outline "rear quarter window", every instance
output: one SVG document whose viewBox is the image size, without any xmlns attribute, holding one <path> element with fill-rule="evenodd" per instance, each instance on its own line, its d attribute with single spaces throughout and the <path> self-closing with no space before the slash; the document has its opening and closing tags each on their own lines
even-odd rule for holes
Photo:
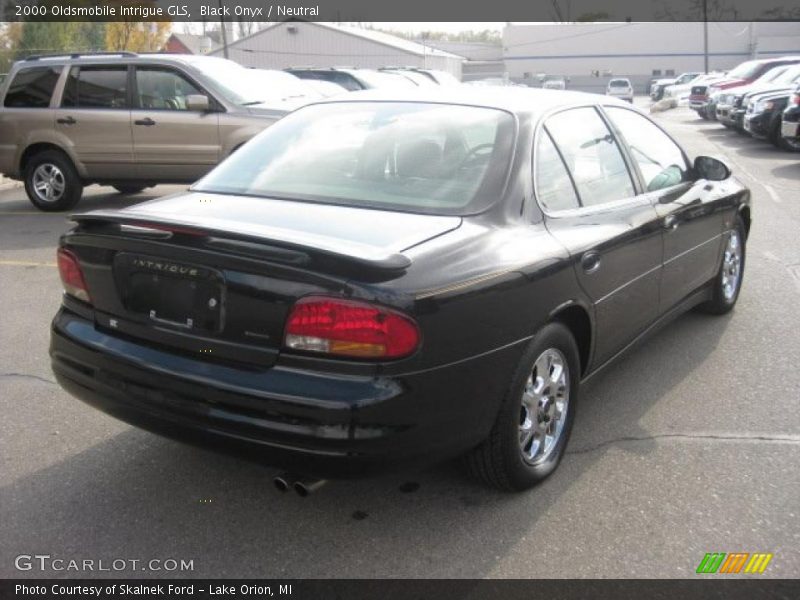
<svg viewBox="0 0 800 600">
<path fill-rule="evenodd" d="M 62 67 L 33 67 L 22 69 L 15 74 L 13 79 L 10 83 L 4 101 L 4 106 L 8 108 L 45 108 L 49 107 L 52 95 L 61 72 Z"/>
</svg>

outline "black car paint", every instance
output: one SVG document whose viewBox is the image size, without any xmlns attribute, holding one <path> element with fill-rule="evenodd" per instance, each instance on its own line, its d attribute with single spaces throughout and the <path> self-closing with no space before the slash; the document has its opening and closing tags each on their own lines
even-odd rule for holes
<svg viewBox="0 0 800 600">
<path fill-rule="evenodd" d="M 800 122 L 800 104 L 794 102 L 790 102 L 782 114 L 782 121 L 789 123 L 796 123 Z M 792 98 L 800 96 L 800 84 L 793 89 Z"/>
<path fill-rule="evenodd" d="M 532 179 L 533 141 L 542 121 L 554 110 L 539 114 L 517 113 L 519 132 L 509 178 L 503 196 L 483 213 L 461 217 L 439 230 L 388 248 L 410 260 L 406 269 L 389 269 L 370 258 L 384 256 L 387 245 L 370 240 L 363 255 L 354 257 L 342 248 L 320 253 L 310 244 L 293 245 L 288 237 L 282 240 L 233 240 L 251 245 L 249 253 L 211 244 L 206 238 L 178 233 L 165 240 L 120 233 L 102 219 L 83 221 L 60 241 L 79 257 L 95 308 L 67 296 L 52 325 L 51 356 L 56 379 L 75 396 L 123 420 L 169 436 L 244 452 L 270 464 L 320 476 L 357 476 L 407 463 L 427 463 L 469 450 L 487 436 L 513 372 L 534 332 L 552 319 L 565 322 L 580 346 L 582 376 L 588 377 L 669 316 L 709 298 L 709 284 L 721 260 L 723 232 L 732 228 L 740 211 L 749 227 L 749 192 L 734 179 L 712 182 L 698 179 L 657 194 L 645 192 L 639 173 L 632 169 L 638 196 L 610 205 L 568 214 L 544 215 L 535 200 Z M 424 339 L 419 351 L 404 359 L 386 362 L 343 360 L 281 350 L 281 326 L 294 298 L 320 293 L 365 300 L 402 310 L 417 320 Z M 184 264 L 213 265 L 226 279 L 226 326 L 219 336 L 201 336 L 126 313 L 111 275 L 114 255 L 122 250 Z M 124 212 L 147 225 L 165 202 L 200 202 L 203 194 L 190 194 L 179 199 L 158 200 Z M 253 222 L 247 204 L 228 199 L 225 208 L 229 224 Z M 324 224 L 329 236 L 344 242 L 352 233 L 347 223 L 330 219 Z M 298 204 L 297 233 L 314 220 L 315 206 Z M 422 224 L 441 217 L 404 215 Z M 581 95 L 570 107 L 595 105 Z M 379 228 L 388 238 L 399 239 L 387 224 Z M 363 210 L 380 221 L 382 211 Z M 623 104 L 601 98 L 598 104 Z"/>
<path fill-rule="evenodd" d="M 756 95 L 751 98 L 751 105 L 745 113 L 743 118 L 744 122 L 744 129 L 750 133 L 753 137 L 760 139 L 768 139 L 772 141 L 779 137 L 781 124 L 782 114 L 787 106 L 791 93 L 790 89 L 780 91 Z M 764 100 L 768 100 L 773 102 L 773 108 L 754 114 L 751 110 L 755 103 Z"/>
</svg>

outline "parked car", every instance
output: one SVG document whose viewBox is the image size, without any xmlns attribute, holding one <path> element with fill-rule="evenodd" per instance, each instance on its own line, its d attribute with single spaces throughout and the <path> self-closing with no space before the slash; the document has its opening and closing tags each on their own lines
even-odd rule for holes
<svg viewBox="0 0 800 600">
<path fill-rule="evenodd" d="M 566 90 L 566 80 L 562 77 L 552 77 L 550 78 L 546 78 L 542 83 L 542 89 L 549 89 Z"/>
<path fill-rule="evenodd" d="M 409 68 L 429 77 L 441 86 L 454 86 L 461 85 L 461 81 L 451 73 L 442 70 L 421 68 L 409 67 Z"/>
<path fill-rule="evenodd" d="M 725 72 L 713 72 L 708 74 L 701 74 L 691 79 L 685 83 L 677 83 L 668 85 L 663 88 L 663 98 L 675 98 L 679 102 L 688 101 L 692 86 L 704 83 L 709 83 L 721 79 L 725 76 Z"/>
<path fill-rule="evenodd" d="M 657 101 L 664 97 L 666 88 L 669 86 L 678 85 L 684 85 L 689 83 L 694 80 L 702 74 L 701 72 L 687 72 L 677 76 L 679 77 L 657 79 L 651 82 L 649 93 L 652 100 Z"/>
<path fill-rule="evenodd" d="M 384 88 L 382 89 L 411 88 L 418 87 L 415 83 L 400 74 L 381 72 L 375 70 L 346 67 L 319 68 L 315 67 L 292 67 L 284 70 L 304 80 L 323 80 L 338 84 L 349 91 L 357 91 L 367 89 Z"/>
<path fill-rule="evenodd" d="M 314 90 L 323 97 L 327 98 L 348 92 L 348 90 L 340 85 L 328 81 L 312 79 L 303 79 L 302 81 L 312 89 Z"/>
<path fill-rule="evenodd" d="M 159 183 L 194 182 L 242 144 L 297 106 L 270 106 L 270 97 L 277 93 L 275 85 L 265 86 L 252 71 L 225 59 L 203 56 L 168 54 L 138 54 L 126 53 L 34 56 L 14 64 L 7 81 L 0 90 L 0 173 L 14 179 L 22 179 L 31 204 L 44 211 L 67 210 L 80 200 L 84 186 L 94 183 L 110 184 L 122 193 L 132 194 Z"/>
<path fill-rule="evenodd" d="M 438 86 L 439 84 L 432 78 L 427 75 L 411 69 L 404 69 L 389 67 L 385 67 L 377 70 L 382 73 L 386 73 L 406 78 L 417 86 L 421 87 Z"/>
<path fill-rule="evenodd" d="M 481 79 L 465 81 L 464 85 L 480 87 L 486 87 L 490 86 L 495 87 L 528 87 L 527 85 L 515 82 L 509 79 L 501 77 L 490 77 Z"/>
<path fill-rule="evenodd" d="M 716 108 L 717 118 L 722 124 L 740 131 L 744 131 L 744 117 L 747 107 L 759 96 L 765 94 L 772 94 L 782 92 L 790 93 L 796 82 L 800 81 L 800 64 L 777 67 L 749 85 L 732 88 L 721 94 Z"/>
<path fill-rule="evenodd" d="M 291 74 L 281 70 L 250 68 L 249 75 L 252 79 L 253 87 L 257 87 L 263 91 L 259 94 L 262 105 L 274 108 L 282 108 L 288 110 L 293 110 L 301 105 L 321 99 L 326 97 L 306 81 L 298 78 Z M 344 92 L 343 88 L 339 88 L 340 92 Z"/>
<path fill-rule="evenodd" d="M 606 93 L 608 95 L 623 99 L 629 102 L 633 103 L 633 87 L 629 79 L 625 78 L 615 78 L 610 80 L 607 86 Z"/>
<path fill-rule="evenodd" d="M 789 151 L 796 151 L 794 145 L 788 143 L 782 135 L 782 121 L 783 113 L 793 95 L 792 91 L 783 91 L 759 94 L 749 99 L 749 103 L 744 116 L 744 130 L 755 138 L 767 140 L 776 146 Z"/>
<path fill-rule="evenodd" d="M 610 96 L 525 88 L 463 88 L 350 94 L 300 108 L 253 139 L 185 193 L 118 210 L 102 210 L 72 216 L 77 226 L 62 237 L 57 257 L 66 295 L 52 325 L 50 354 L 57 381 L 74 396 L 124 421 L 173 437 L 240 450 L 267 463 L 306 477 L 360 476 L 405 465 L 429 463 L 465 453 L 474 476 L 501 489 L 523 490 L 549 476 L 563 456 L 579 404 L 581 382 L 675 315 L 697 305 L 716 315 L 733 309 L 741 286 L 750 218 L 749 192 L 718 159 L 699 157 L 692 162 L 678 144 L 639 110 Z M 275 482 L 286 489 L 287 475 Z"/>
<path fill-rule="evenodd" d="M 729 88 L 750 84 L 766 72 L 777 66 L 788 64 L 796 64 L 800 61 L 800 57 L 794 56 L 786 56 L 776 58 L 745 61 L 729 72 L 725 78 L 710 84 L 693 85 L 690 97 L 690 108 L 697 111 L 702 118 L 716 120 L 716 102 L 720 93 Z"/>
<path fill-rule="evenodd" d="M 716 105 L 717 121 L 728 127 L 740 130 L 744 129 L 744 117 L 745 109 L 743 105 L 745 98 L 769 90 L 790 86 L 795 78 L 800 78 L 800 65 L 781 65 L 768 71 L 749 85 L 743 85 L 731 88 L 719 94 Z"/>
<path fill-rule="evenodd" d="M 461 83 L 454 75 L 448 72 L 440 70 L 424 68 L 412 66 L 387 66 L 379 70 L 385 70 L 405 72 L 411 72 L 419 74 L 427 78 L 433 83 L 443 86 L 447 86 L 460 85 Z"/>
<path fill-rule="evenodd" d="M 800 151 L 800 83 L 794 90 L 789 102 L 783 113 L 782 118 L 781 136 L 782 136 L 784 147 L 792 151 Z"/>
</svg>

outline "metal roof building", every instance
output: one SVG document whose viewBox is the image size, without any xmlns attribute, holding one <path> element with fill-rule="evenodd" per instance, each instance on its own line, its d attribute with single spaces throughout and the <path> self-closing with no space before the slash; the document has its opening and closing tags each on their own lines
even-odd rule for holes
<svg viewBox="0 0 800 600">
<path fill-rule="evenodd" d="M 448 72 L 461 80 L 461 67 L 464 57 L 378 31 L 329 23 L 291 20 L 277 23 L 228 45 L 229 58 L 247 67 L 278 69 L 296 66 L 312 66 L 316 67 L 347 66 L 367 68 L 377 68 L 387 66 L 412 66 L 442 70 Z M 208 54 L 215 56 L 224 56 L 223 49 L 217 49 Z"/>
<path fill-rule="evenodd" d="M 643 91 L 651 78 L 675 76 L 685 71 L 704 71 L 704 38 L 702 22 L 638 22 L 630 23 L 588 22 L 584 23 L 548 23 L 505 26 L 503 33 L 504 61 L 510 79 L 536 85 L 538 74 L 566 76 L 570 78 L 569 88 L 603 92 L 609 77 L 629 77 L 639 91 Z M 751 58 L 764 58 L 800 53 L 800 21 L 788 22 L 709 22 L 708 27 L 709 70 L 727 70 Z"/>
</svg>

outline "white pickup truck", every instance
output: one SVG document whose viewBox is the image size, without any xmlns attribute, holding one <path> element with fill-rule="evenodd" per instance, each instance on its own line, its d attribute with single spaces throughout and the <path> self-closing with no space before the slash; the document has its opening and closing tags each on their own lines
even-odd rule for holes
<svg viewBox="0 0 800 600">
<path fill-rule="evenodd" d="M 697 72 L 686 72 L 677 77 L 671 78 L 657 79 L 651 83 L 650 92 L 650 96 L 652 100 L 657 101 L 664 97 L 664 91 L 667 86 L 688 84 L 703 73 Z"/>
</svg>

